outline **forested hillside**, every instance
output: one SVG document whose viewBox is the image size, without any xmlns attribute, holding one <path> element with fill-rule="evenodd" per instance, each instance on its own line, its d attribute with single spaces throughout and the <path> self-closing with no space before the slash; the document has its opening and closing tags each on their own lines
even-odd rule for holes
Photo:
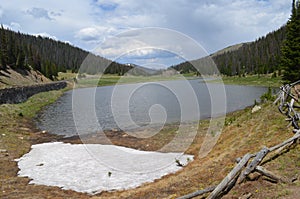
<svg viewBox="0 0 300 199">
<path fill-rule="evenodd" d="M 1 25 L 0 32 L 0 69 L 6 69 L 8 65 L 9 67 L 16 70 L 21 69 L 29 69 L 30 67 L 43 73 L 47 78 L 54 79 L 58 72 L 69 70 L 77 72 L 84 60 L 89 55 L 92 61 L 88 61 L 89 67 L 84 67 L 85 69 L 80 72 L 85 72 L 93 74 L 99 72 L 103 72 L 104 67 L 109 66 L 104 72 L 107 73 L 122 74 L 132 68 L 132 67 L 113 62 L 102 57 L 93 55 L 88 52 L 64 42 L 58 41 L 52 39 L 39 36 L 38 37 L 15 32 L 4 28 Z"/>
<path fill-rule="evenodd" d="M 271 73 L 279 69 L 280 55 L 280 50 L 284 40 L 285 40 L 286 34 L 285 35 L 286 26 L 284 26 L 279 29 L 268 34 L 260 38 L 253 42 L 247 43 L 240 45 L 235 45 L 232 49 L 222 50 L 213 54 L 209 56 L 214 62 L 217 66 L 220 72 L 223 74 L 231 76 L 232 75 L 257 74 L 262 74 Z M 181 73 L 196 72 L 196 70 L 191 64 L 202 62 L 206 62 L 210 58 L 207 57 L 189 62 L 185 62 L 178 65 L 171 67 L 173 68 L 181 72 Z"/>
<path fill-rule="evenodd" d="M 54 79 L 58 72 L 62 72 L 67 70 L 71 70 L 77 72 L 81 65 L 85 64 L 84 70 L 79 71 L 91 74 L 100 73 L 118 74 L 122 75 L 134 67 L 127 64 L 120 64 L 90 53 L 67 43 L 39 36 L 38 37 L 20 33 L 5 29 L 1 26 L 0 31 L 0 69 L 5 69 L 8 65 L 13 69 L 27 69 L 32 68 L 39 71 L 49 78 Z M 222 74 L 228 75 L 261 74 L 272 73 L 275 71 L 279 71 L 281 48 L 286 37 L 286 25 L 279 29 L 268 34 L 260 38 L 253 42 L 236 45 L 219 51 L 209 56 L 200 59 L 182 63 L 171 67 L 182 73 L 197 72 L 194 66 L 201 69 L 201 73 L 210 74 L 216 73 L 210 66 L 213 60 Z M 104 70 L 105 66 L 110 66 Z M 85 58 L 89 56 L 88 60 Z"/>
</svg>

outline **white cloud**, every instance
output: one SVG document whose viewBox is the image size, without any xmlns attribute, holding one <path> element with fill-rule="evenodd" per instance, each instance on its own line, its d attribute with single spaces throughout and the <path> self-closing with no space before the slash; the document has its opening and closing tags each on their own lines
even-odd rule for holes
<svg viewBox="0 0 300 199">
<path fill-rule="evenodd" d="M 276 29 L 283 25 L 287 20 L 290 11 L 290 7 L 289 3 L 283 3 L 277 0 L 273 1 L 242 0 L 196 1 L 185 1 L 181 0 L 165 1 L 144 1 L 142 2 L 130 0 L 132 1 L 114 1 L 118 6 L 103 20 L 98 21 L 104 23 L 118 27 L 133 28 L 149 27 L 150 26 L 170 28 L 184 33 L 194 38 L 199 42 L 203 44 L 208 51 L 212 52 L 227 46 L 241 42 L 250 41 L 266 34 L 271 31 Z"/>
<path fill-rule="evenodd" d="M 60 40 L 67 40 L 80 47 L 90 50 L 94 48 L 106 38 L 116 35 L 125 30 L 130 30 L 135 28 L 156 27 L 169 28 L 183 33 L 191 37 L 204 46 L 210 54 L 211 53 L 227 46 L 242 42 L 251 41 L 276 29 L 285 24 L 289 17 L 291 8 L 291 1 L 274 0 L 270 1 L 246 0 L 155 0 L 152 1 L 124 0 L 73 0 L 71 6 L 69 1 L 46 1 L 30 0 L 26 1 L 16 0 L 11 0 L 2 2 L 0 10 L 0 22 L 12 27 L 12 23 L 20 24 L 14 28 L 19 28 L 21 32 L 32 34 L 45 32 L 56 37 Z"/>
<path fill-rule="evenodd" d="M 3 11 L 1 5 L 0 7 L 0 17 L 1 19 L 3 15 Z"/>
<path fill-rule="evenodd" d="M 47 10 L 43 8 L 39 8 L 36 7 L 32 8 L 26 11 L 27 14 L 31 15 L 36 18 L 42 19 L 43 18 L 49 20 L 53 20 L 49 15 Z"/>
<path fill-rule="evenodd" d="M 81 29 L 76 33 L 75 37 L 87 42 L 92 41 L 102 41 L 105 37 L 106 36 L 113 34 L 115 34 L 116 30 L 114 27 L 97 26 L 93 26 L 91 27 L 86 27 Z"/>
<path fill-rule="evenodd" d="M 196 59 L 208 55 L 208 53 L 191 38 L 178 32 L 169 29 L 155 28 L 142 28 L 140 29 L 134 29 L 109 38 L 96 48 L 93 52 L 97 54 L 122 63 L 132 63 L 143 66 L 156 65 L 172 65 L 187 60 Z"/>
<path fill-rule="evenodd" d="M 39 36 L 47 38 L 50 38 L 54 40 L 58 40 L 56 36 L 51 35 L 45 32 L 41 33 L 34 34 L 35 36 Z"/>
<path fill-rule="evenodd" d="M 17 30 L 21 29 L 21 28 L 20 24 L 15 22 L 11 22 L 10 24 L 10 28 L 11 26 L 13 30 Z"/>
<path fill-rule="evenodd" d="M 10 24 L 1 24 L 5 27 L 4 28 L 16 31 L 20 30 L 21 28 L 20 24 L 15 22 L 11 22 Z"/>
</svg>

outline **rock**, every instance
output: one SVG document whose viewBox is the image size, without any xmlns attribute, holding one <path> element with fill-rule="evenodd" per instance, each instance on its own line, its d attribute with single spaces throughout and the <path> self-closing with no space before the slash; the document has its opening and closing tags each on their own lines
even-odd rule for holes
<svg viewBox="0 0 300 199">
<path fill-rule="evenodd" d="M 19 130 L 28 132 L 31 131 L 29 128 L 24 127 L 20 127 Z"/>
<path fill-rule="evenodd" d="M 118 128 L 114 128 L 113 127 L 112 132 L 118 132 L 122 130 Z"/>
<path fill-rule="evenodd" d="M 252 109 L 251 113 L 254 113 L 260 110 L 261 108 L 261 106 L 255 105 Z"/>
<path fill-rule="evenodd" d="M 0 153 L 7 153 L 7 150 L 5 149 L 0 149 Z"/>
</svg>

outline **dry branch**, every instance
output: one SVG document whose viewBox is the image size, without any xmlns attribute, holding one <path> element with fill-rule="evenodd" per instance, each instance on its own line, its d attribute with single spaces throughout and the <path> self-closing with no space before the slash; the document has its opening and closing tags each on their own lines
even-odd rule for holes
<svg viewBox="0 0 300 199">
<path fill-rule="evenodd" d="M 242 159 L 240 158 L 237 159 L 237 165 L 231 171 L 222 181 L 219 185 L 215 187 L 211 187 L 201 190 L 195 192 L 178 198 L 179 199 L 189 199 L 209 192 L 213 192 L 208 196 L 208 199 L 213 199 L 221 197 L 222 194 L 229 192 L 234 185 L 237 179 L 238 183 L 244 182 L 244 180 L 247 176 L 254 171 L 256 171 L 261 174 L 266 176 L 276 182 L 283 182 L 287 183 L 292 182 L 267 170 L 263 167 L 259 165 L 267 154 L 276 150 L 280 150 L 280 153 L 284 149 L 291 146 L 294 143 L 300 138 L 300 130 L 297 130 L 295 135 L 281 143 L 270 148 L 264 147 L 262 150 L 255 154 L 248 154 L 244 155 Z M 255 157 L 242 173 L 241 172 L 243 168 L 248 162 L 252 157 Z M 241 173 L 239 177 L 238 176 Z"/>
<path fill-rule="evenodd" d="M 300 131 L 296 131 L 298 132 L 292 137 L 288 139 L 280 144 L 277 145 L 270 148 L 269 147 L 270 152 L 271 152 L 287 145 L 292 142 L 293 142 L 298 139 L 300 138 Z"/>
<path fill-rule="evenodd" d="M 222 181 L 214 190 L 208 197 L 208 199 L 213 199 L 218 198 L 221 192 L 227 187 L 229 183 L 237 177 L 243 168 L 247 163 L 249 160 L 253 155 L 251 154 L 246 154 L 238 164 L 233 169 Z"/>
<path fill-rule="evenodd" d="M 263 175 L 264 175 L 269 178 L 275 181 L 276 182 L 280 182 L 289 183 L 290 181 L 285 179 L 282 177 L 275 174 L 261 166 L 257 166 L 255 169 L 255 170 Z"/>
<path fill-rule="evenodd" d="M 265 147 L 261 150 L 261 151 L 257 153 L 255 158 L 253 160 L 246 168 L 241 174 L 238 180 L 238 184 L 239 184 L 244 181 L 244 180 L 250 173 L 254 171 L 256 166 L 260 164 L 260 163 L 263 159 L 269 152 L 269 149 Z"/>
<path fill-rule="evenodd" d="M 253 193 L 249 193 L 244 195 L 240 197 L 238 198 L 240 199 L 247 199 L 251 198 L 252 194 Z"/>
<path fill-rule="evenodd" d="M 236 158 L 237 164 L 225 178 L 215 187 L 210 187 L 206 189 L 202 190 L 183 196 L 177 199 L 187 199 L 195 197 L 206 193 L 211 192 L 207 199 L 211 199 L 220 198 L 224 194 L 230 191 L 236 182 L 240 183 L 244 181 L 247 176 L 251 173 L 255 171 L 277 182 L 283 182 L 288 183 L 294 180 L 288 180 L 271 172 L 267 170 L 263 167 L 259 166 L 268 153 L 275 151 L 276 155 L 280 155 L 283 150 L 298 142 L 300 137 L 300 131 L 298 123 L 300 113 L 297 113 L 293 108 L 300 108 L 294 106 L 294 101 L 290 103 L 286 103 L 288 97 L 292 97 L 293 100 L 299 101 L 290 93 L 292 87 L 300 83 L 300 80 L 292 84 L 288 84 L 280 88 L 281 90 L 278 97 L 274 103 L 275 104 L 280 101 L 279 109 L 283 114 L 283 108 L 287 106 L 288 110 L 287 115 L 292 122 L 291 124 L 295 127 L 294 131 L 295 135 L 281 143 L 270 148 L 264 147 L 262 150 L 255 154 L 247 154 L 242 157 L 244 158 Z M 251 157 L 255 157 L 249 165 L 247 167 L 248 160 L 249 161 Z M 246 169 L 242 173 L 242 169 L 247 165 Z M 247 198 L 251 197 L 251 194 L 246 195 L 246 199 Z M 297 95 L 300 96 L 300 91 Z"/>
<path fill-rule="evenodd" d="M 188 194 L 178 198 L 176 199 L 188 199 L 198 196 L 211 192 L 217 187 L 215 186 L 211 186 L 213 187 L 209 187 L 205 189 L 194 192 L 190 194 Z"/>
</svg>

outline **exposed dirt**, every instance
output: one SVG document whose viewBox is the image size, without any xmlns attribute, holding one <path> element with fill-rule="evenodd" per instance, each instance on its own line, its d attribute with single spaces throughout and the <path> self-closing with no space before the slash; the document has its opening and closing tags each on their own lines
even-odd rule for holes
<svg viewBox="0 0 300 199">
<path fill-rule="evenodd" d="M 283 116 L 277 112 L 277 108 L 271 105 L 264 105 L 261 111 L 252 114 L 250 109 L 240 111 L 228 115 L 226 119 L 226 125 L 217 143 L 209 155 L 201 159 L 197 157 L 205 134 L 207 130 L 207 122 L 202 122 L 199 131 L 187 153 L 195 155 L 195 160 L 175 174 L 170 174 L 152 183 L 147 183 L 135 189 L 121 191 L 103 192 L 97 195 L 93 196 L 68 190 L 62 190 L 57 187 L 52 187 L 28 184 L 29 180 L 28 178 L 17 177 L 18 168 L 14 159 L 18 158 L 30 150 L 32 144 L 55 141 L 60 141 L 72 143 L 82 143 L 79 137 L 64 138 L 60 136 L 52 135 L 38 131 L 30 120 L 20 117 L 19 122 L 13 126 L 1 124 L 0 127 L 2 137 L 11 135 L 3 135 L 4 129 L 10 129 L 10 132 L 14 132 L 12 139 L 0 139 L 0 148 L 8 151 L 1 151 L 0 155 L 1 179 L 0 198 L 174 198 L 209 186 L 218 184 L 230 171 L 234 167 L 236 158 L 242 156 L 246 153 L 253 153 L 258 151 L 264 146 L 273 146 L 294 135 L 290 129 L 286 129 L 286 123 Z M 267 157 L 270 161 L 266 162 L 264 166 L 268 169 L 277 174 L 294 180 L 292 184 L 273 183 L 258 175 L 256 180 L 248 181 L 233 188 L 224 198 L 237 198 L 250 194 L 252 198 L 296 198 L 300 192 L 299 186 L 300 164 L 300 147 L 298 145 L 277 158 Z M 136 138 L 128 133 L 117 131 L 108 131 L 103 134 L 88 136 L 83 139 L 85 143 L 98 143 L 102 141 L 101 136 L 108 138 L 114 144 L 130 147 L 143 150 L 157 150 L 174 137 L 174 133 L 168 133 L 175 126 L 165 129 L 165 133 L 161 133 L 148 139 Z M 109 142 L 101 142 L 104 144 L 109 144 Z"/>
<path fill-rule="evenodd" d="M 5 69 L 7 70 L 0 70 L 0 88 L 10 87 L 15 86 L 20 86 L 36 84 L 47 83 L 51 82 L 51 81 L 38 71 L 32 70 L 13 70 L 10 68 Z"/>
</svg>

